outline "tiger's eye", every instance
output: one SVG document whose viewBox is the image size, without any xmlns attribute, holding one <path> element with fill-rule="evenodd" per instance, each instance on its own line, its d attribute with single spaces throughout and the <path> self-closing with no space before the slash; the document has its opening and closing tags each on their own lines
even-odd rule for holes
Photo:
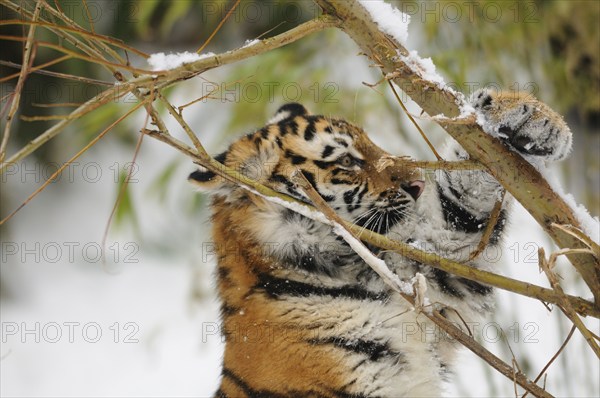
<svg viewBox="0 0 600 398">
<path fill-rule="evenodd" d="M 344 167 L 350 167 L 352 166 L 354 162 L 351 156 L 350 155 L 346 155 L 339 160 L 339 164 Z"/>
</svg>

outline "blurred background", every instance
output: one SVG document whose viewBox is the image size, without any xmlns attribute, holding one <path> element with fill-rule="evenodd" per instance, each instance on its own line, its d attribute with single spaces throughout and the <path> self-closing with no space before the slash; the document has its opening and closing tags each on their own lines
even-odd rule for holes
<svg viewBox="0 0 600 398">
<path fill-rule="evenodd" d="M 213 280 L 215 264 L 210 242 L 209 199 L 185 182 L 193 163 L 169 147 L 146 137 L 133 164 L 140 129 L 144 126 L 145 114 L 141 111 L 119 124 L 11 219 L 1 226 L 0 311 L 2 331 L 0 350 L 0 395 L 26 397 L 67 396 L 211 396 L 218 386 L 222 353 L 217 302 Z M 600 1 L 483 1 L 468 2 L 390 2 L 412 17 L 407 46 L 432 59 L 448 84 L 467 95 L 483 86 L 530 92 L 563 114 L 574 133 L 574 152 L 570 159 L 552 168 L 565 188 L 596 217 L 600 212 Z M 343 33 L 332 28 L 268 53 L 208 72 L 166 90 L 168 97 L 176 107 L 206 96 L 182 112 L 210 153 L 217 153 L 237 137 L 263 125 L 281 104 L 292 101 L 302 102 L 315 113 L 337 115 L 364 126 L 375 142 L 390 152 L 433 161 L 434 157 L 401 110 L 387 86 L 366 87 L 380 80 L 380 74 Z M 234 1 L 89 1 L 85 2 L 57 1 L 63 12 L 83 27 L 116 38 L 146 53 L 196 51 L 208 38 L 233 5 Z M 481 343 L 510 363 L 513 353 L 521 369 L 533 379 L 558 349 L 571 328 L 557 309 L 550 312 L 539 302 L 498 291 L 498 307 L 493 319 L 475 331 Z M 32 73 L 27 79 L 8 149 L 8 157 L 58 121 L 29 119 L 33 116 L 65 115 L 106 88 L 115 78 L 93 63 L 71 59 L 44 69 L 53 72 L 90 78 L 85 82 L 54 74 Z M 71 123 L 65 131 L 1 175 L 0 218 L 8 216 L 62 164 L 136 103 L 128 97 L 112 102 Z M 319 15 L 319 7 L 312 1 L 242 1 L 203 51 L 219 53 L 242 46 L 249 40 L 274 36 Z M 502 253 L 487 253 L 504 275 L 545 286 L 549 285 L 537 266 L 537 247 L 550 252 L 555 248 L 528 213 L 516 204 Z M 546 388 L 557 396 L 598 396 L 600 392 L 600 366 L 577 331 L 562 355 L 547 371 Z M 450 396 L 514 396 L 514 385 L 466 350 L 461 356 L 454 383 L 447 388 Z M 23 55 L 23 43 L 9 38 L 27 36 L 28 26 L 12 22 L 0 24 L 0 91 L 3 131 L 7 104 L 16 82 Z M 561 262 L 558 269 L 568 293 L 591 297 L 569 264 Z M 446 134 L 423 116 L 417 119 L 437 148 L 442 147 Z M 61 56 L 57 51 L 38 45 L 33 65 L 41 65 Z M 52 32 L 38 26 L 35 40 L 63 44 Z M 1 21 L 23 19 L 3 1 L 0 5 Z M 185 141 L 184 134 L 162 109 L 171 132 Z M 131 64 L 147 69 L 146 59 L 129 53 Z M 598 334 L 600 323 L 588 319 L 589 328 Z M 403 96 L 413 115 L 421 110 Z M 35 1 L 17 2 L 32 12 Z M 129 171 L 132 179 L 125 187 L 122 182 Z"/>
</svg>

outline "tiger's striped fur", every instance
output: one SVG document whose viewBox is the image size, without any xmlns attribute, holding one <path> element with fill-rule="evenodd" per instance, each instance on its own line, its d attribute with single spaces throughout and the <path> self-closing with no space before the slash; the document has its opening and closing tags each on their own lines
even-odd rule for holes
<svg viewBox="0 0 600 398">
<path fill-rule="evenodd" d="M 213 192 L 213 236 L 218 255 L 218 286 L 222 304 L 223 332 L 226 341 L 221 385 L 216 397 L 369 397 L 440 396 L 457 345 L 415 312 L 397 295 L 393 294 L 358 256 L 326 226 L 297 214 L 233 184 L 202 168 L 190 175 L 191 182 Z M 235 142 L 217 158 L 222 163 L 274 189 L 306 202 L 308 198 L 290 182 L 291 174 L 300 169 L 326 201 L 343 217 L 372 230 L 463 261 L 478 242 L 502 187 L 484 172 L 442 172 L 424 185 L 421 177 L 371 142 L 363 130 L 343 120 L 311 115 L 299 104 L 288 104 L 264 127 Z M 493 305 L 492 288 L 454 276 L 392 253 L 379 253 L 402 279 L 410 280 L 418 271 L 427 277 L 429 299 L 455 309 L 444 313 L 451 319 L 462 322 L 478 322 Z M 473 105 L 485 116 L 501 114 L 493 124 L 499 128 L 508 124 L 516 137 L 529 118 L 513 123 L 514 115 L 502 120 L 502 112 L 492 108 L 498 95 L 486 91 L 474 94 Z M 532 155 L 553 158 L 569 149 L 545 146 L 552 153 L 544 153 L 535 145 L 523 145 L 536 151 Z M 466 158 L 464 151 L 455 142 L 447 146 L 446 159 Z M 497 245 L 506 219 L 504 208 L 490 244 Z M 557 137 L 571 136 L 567 128 L 559 125 Z M 483 261 L 473 261 L 473 267 L 486 268 L 491 266 Z M 543 116 L 556 116 L 551 110 L 542 107 Z M 387 168 L 378 167 L 382 158 L 388 162 Z"/>
</svg>

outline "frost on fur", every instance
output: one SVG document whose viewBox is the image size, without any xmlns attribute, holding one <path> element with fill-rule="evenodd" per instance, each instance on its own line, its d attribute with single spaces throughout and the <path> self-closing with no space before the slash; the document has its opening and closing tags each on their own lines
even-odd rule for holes
<svg viewBox="0 0 600 398">
<path fill-rule="evenodd" d="M 572 142 L 572 133 L 560 115 L 528 93 L 496 92 L 486 89 L 477 90 L 469 99 L 475 109 L 482 117 L 482 126 L 486 132 L 500 138 L 524 155 L 532 155 L 550 161 L 562 160 L 570 153 Z"/>
</svg>

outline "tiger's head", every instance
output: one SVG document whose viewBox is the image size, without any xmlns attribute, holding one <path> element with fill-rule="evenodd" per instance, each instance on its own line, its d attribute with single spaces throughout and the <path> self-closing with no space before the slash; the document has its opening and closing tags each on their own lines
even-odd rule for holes
<svg viewBox="0 0 600 398">
<path fill-rule="evenodd" d="M 311 203 L 307 195 L 291 181 L 295 173 L 301 172 L 323 198 L 342 218 L 379 233 L 386 234 L 395 226 L 393 234 L 397 232 L 403 221 L 414 219 L 415 205 L 424 188 L 424 182 L 419 179 L 415 169 L 407 167 L 406 161 L 390 155 L 375 145 L 361 128 L 343 120 L 309 114 L 300 104 L 287 104 L 280 108 L 266 126 L 232 143 L 226 151 L 215 157 L 222 164 L 277 191 L 291 196 L 305 203 Z M 331 228 L 271 202 L 201 167 L 188 178 L 200 188 L 213 194 L 213 215 L 215 240 L 232 240 L 251 237 L 261 252 L 274 256 L 282 263 L 307 271 L 339 276 L 344 266 L 358 263 L 355 254 L 345 242 L 332 233 Z"/>
<path fill-rule="evenodd" d="M 338 214 L 347 220 L 379 233 L 387 233 L 393 226 L 402 221 L 411 210 L 424 189 L 424 183 L 413 168 L 405 167 L 406 162 L 385 152 L 374 144 L 362 129 L 344 120 L 309 114 L 304 106 L 292 102 L 281 107 L 267 125 L 235 142 L 224 152 L 214 157 L 221 163 L 279 192 L 287 194 L 306 203 L 310 203 L 308 197 L 292 183 L 292 175 L 299 170 Z M 247 194 L 245 190 L 201 167 L 190 175 L 189 180 L 203 189 L 225 197 L 231 202 Z"/>
</svg>

